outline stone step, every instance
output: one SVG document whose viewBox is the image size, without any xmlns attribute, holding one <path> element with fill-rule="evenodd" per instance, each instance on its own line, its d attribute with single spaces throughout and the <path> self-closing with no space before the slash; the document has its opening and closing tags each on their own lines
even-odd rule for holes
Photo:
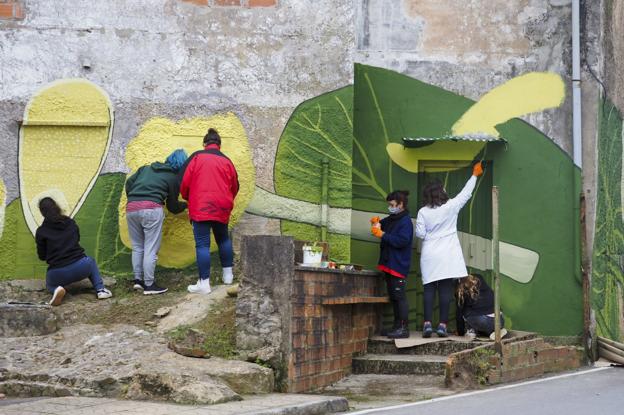
<svg viewBox="0 0 624 415">
<path fill-rule="evenodd" d="M 476 341 L 461 341 L 451 340 L 432 342 L 405 348 L 397 348 L 393 339 L 390 339 L 384 336 L 373 336 L 368 343 L 368 352 L 374 354 L 397 354 L 430 355 L 441 355 L 445 356 L 478 346 L 485 343 Z M 416 336 L 422 336 L 418 332 Z"/>
<path fill-rule="evenodd" d="M 470 341 L 464 341 L 462 337 L 454 337 L 453 340 L 447 339 L 448 340 L 432 341 L 427 343 L 405 348 L 396 348 L 395 341 L 384 336 L 374 336 L 369 339 L 367 351 L 372 354 L 403 354 L 426 355 L 443 355 L 447 356 L 451 354 L 474 348 L 490 342 L 476 340 Z M 509 330 L 508 334 L 504 339 L 517 341 L 533 339 L 537 337 L 537 333 Z M 422 332 L 411 332 L 411 337 L 422 338 Z"/>
<path fill-rule="evenodd" d="M 445 369 L 447 356 L 437 355 L 421 355 L 399 354 L 367 354 L 365 355 L 353 358 L 352 369 L 354 374 L 366 374 L 364 373 L 377 374 L 412 375 L 441 375 L 445 373 Z"/>
</svg>

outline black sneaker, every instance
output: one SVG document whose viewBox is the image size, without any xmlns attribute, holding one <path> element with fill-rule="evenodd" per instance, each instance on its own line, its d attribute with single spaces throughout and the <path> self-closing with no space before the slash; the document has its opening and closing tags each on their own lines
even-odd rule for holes
<svg viewBox="0 0 624 415">
<path fill-rule="evenodd" d="M 144 285 L 143 281 L 135 279 L 133 282 L 133 290 L 137 291 L 141 290 L 141 291 L 145 289 L 145 285 Z"/>
<path fill-rule="evenodd" d="M 146 284 L 144 287 L 143 294 L 146 295 L 153 295 L 162 294 L 168 291 L 168 289 L 166 288 L 158 287 L 154 282 L 153 284 L 148 286 Z"/>
<path fill-rule="evenodd" d="M 387 336 L 388 338 L 393 339 L 409 338 L 409 331 L 407 327 L 408 326 L 403 325 L 398 328 L 388 333 Z"/>
</svg>

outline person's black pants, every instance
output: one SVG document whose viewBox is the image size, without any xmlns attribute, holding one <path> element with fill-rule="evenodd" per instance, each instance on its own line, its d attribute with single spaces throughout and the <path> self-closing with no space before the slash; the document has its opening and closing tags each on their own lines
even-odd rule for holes
<svg viewBox="0 0 624 415">
<path fill-rule="evenodd" d="M 407 325 L 408 321 L 408 304 L 405 291 L 406 287 L 406 281 L 405 279 L 386 274 L 387 289 L 390 301 L 393 307 L 394 319 L 395 327 L 402 323 L 402 324 Z"/>
<path fill-rule="evenodd" d="M 432 321 L 435 296 L 436 291 L 438 292 L 440 317 L 439 322 L 445 324 L 448 322 L 449 308 L 453 293 L 453 279 L 449 278 L 432 282 L 428 284 L 424 284 L 424 321 Z"/>
</svg>

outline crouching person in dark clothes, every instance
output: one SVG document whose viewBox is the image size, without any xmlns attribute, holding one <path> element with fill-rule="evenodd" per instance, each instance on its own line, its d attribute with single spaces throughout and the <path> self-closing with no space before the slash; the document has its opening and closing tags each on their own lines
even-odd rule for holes
<svg viewBox="0 0 624 415">
<path fill-rule="evenodd" d="M 94 287 L 98 299 L 104 299 L 112 297 L 112 293 L 105 288 L 96 263 L 94 259 L 86 255 L 79 243 L 80 239 L 79 229 L 74 220 L 62 214 L 61 209 L 52 198 L 46 197 L 39 202 L 39 208 L 44 220 L 42 224 L 36 231 L 36 238 L 37 251 L 39 259 L 48 262 L 48 269 L 46 273 L 46 287 L 54 295 L 49 303 L 54 306 L 60 305 L 66 292 L 64 286 L 84 279 L 89 278 Z"/>
<path fill-rule="evenodd" d="M 408 305 L 406 295 L 406 279 L 410 269 L 413 238 L 413 226 L 407 206 L 409 191 L 394 191 L 387 196 L 388 208 L 390 215 L 380 221 L 376 217 L 371 220 L 373 224 L 371 231 L 374 236 L 381 239 L 378 269 L 385 273 L 389 298 L 393 307 L 394 319 L 393 329 L 386 334 L 390 338 L 409 338 L 408 321 Z"/>
<path fill-rule="evenodd" d="M 495 316 L 494 315 L 494 294 L 492 290 L 479 273 L 461 278 L 458 283 L 456 290 L 456 299 L 457 303 L 456 322 L 459 335 L 465 335 L 473 340 L 478 335 L 489 336 L 494 341 Z M 504 318 L 502 312 L 500 316 L 501 337 L 506 336 L 507 332 L 504 328 Z"/>
</svg>

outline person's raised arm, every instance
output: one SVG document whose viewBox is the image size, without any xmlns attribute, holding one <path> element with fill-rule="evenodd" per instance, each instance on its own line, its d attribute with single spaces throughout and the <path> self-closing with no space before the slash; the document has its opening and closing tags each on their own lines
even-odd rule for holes
<svg viewBox="0 0 624 415">
<path fill-rule="evenodd" d="M 483 171 L 481 162 L 474 165 L 472 175 L 458 195 L 454 198 L 449 201 L 452 205 L 458 211 L 466 204 L 471 197 L 477 182 L 477 178 L 483 174 Z"/>
</svg>

